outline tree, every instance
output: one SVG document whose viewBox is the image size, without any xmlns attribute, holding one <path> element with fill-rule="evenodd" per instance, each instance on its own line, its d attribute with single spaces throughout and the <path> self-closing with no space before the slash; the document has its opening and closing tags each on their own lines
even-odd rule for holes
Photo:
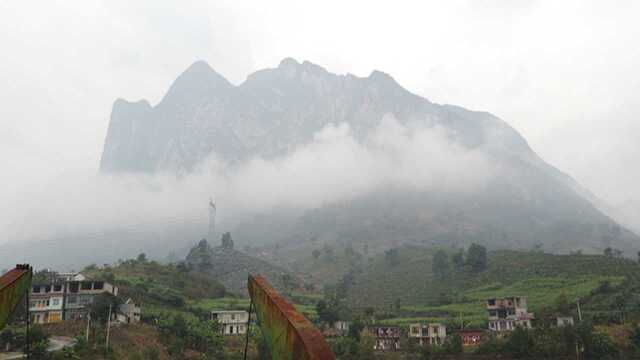
<svg viewBox="0 0 640 360">
<path fill-rule="evenodd" d="M 521 358 L 530 355 L 533 351 L 535 345 L 532 337 L 528 330 L 518 326 L 510 335 L 504 345 L 504 351 L 508 354 L 515 358 Z"/>
<path fill-rule="evenodd" d="M 555 303 L 555 307 L 556 311 L 562 315 L 569 315 L 571 312 L 571 306 L 568 300 L 567 295 L 563 292 L 556 298 Z"/>
<path fill-rule="evenodd" d="M 230 232 L 225 232 L 222 236 L 221 240 L 221 244 L 224 249 L 233 249 L 234 247 L 234 243 Z"/>
<path fill-rule="evenodd" d="M 360 338 L 358 354 L 358 360 L 368 360 L 375 359 L 375 355 L 374 350 L 375 340 L 372 334 L 365 329 L 360 333 Z"/>
<path fill-rule="evenodd" d="M 603 254 L 607 257 L 613 257 L 613 249 L 610 247 L 608 247 L 604 249 Z"/>
<path fill-rule="evenodd" d="M 458 334 L 454 334 L 452 335 L 447 337 L 443 345 L 443 350 L 445 353 L 452 354 L 461 354 L 463 351 L 463 344 L 462 337 Z"/>
<path fill-rule="evenodd" d="M 441 279 L 445 278 L 448 274 L 449 270 L 449 266 L 448 257 L 445 251 L 439 250 L 433 255 L 432 266 L 432 272 L 436 277 Z"/>
<path fill-rule="evenodd" d="M 347 245 L 344 250 L 344 254 L 346 258 L 351 259 L 354 255 L 355 257 L 355 252 L 352 246 L 351 245 Z"/>
<path fill-rule="evenodd" d="M 461 248 L 460 250 L 453 254 L 452 257 L 452 262 L 456 270 L 460 270 L 464 268 L 465 261 L 464 256 L 464 252 Z"/>
<path fill-rule="evenodd" d="M 47 350 L 49 342 L 49 338 L 43 330 L 39 325 L 35 325 L 30 329 L 29 338 L 29 345 L 28 358 L 38 360 L 47 359 L 48 355 Z"/>
<path fill-rule="evenodd" d="M 318 301 L 316 305 L 316 310 L 318 317 L 320 321 L 328 324 L 332 324 L 338 320 L 338 307 L 337 300 L 331 299 L 327 301 L 323 299 Z"/>
<path fill-rule="evenodd" d="M 400 263 L 399 256 L 399 251 L 397 248 L 393 248 L 385 251 L 385 259 L 390 266 L 395 266 L 399 264 Z"/>
<path fill-rule="evenodd" d="M 316 249 L 315 248 L 312 252 L 312 254 L 313 258 L 317 260 L 320 256 L 321 254 L 320 250 Z"/>
<path fill-rule="evenodd" d="M 137 261 L 141 263 L 143 263 L 147 262 L 147 258 L 145 253 L 140 253 L 137 257 Z"/>
<path fill-rule="evenodd" d="M 487 266 L 487 251 L 485 247 L 478 244 L 474 243 L 470 245 L 470 246 L 467 252 L 467 262 L 471 267 L 472 271 L 479 272 L 485 270 Z"/>
<path fill-rule="evenodd" d="M 334 252 L 334 248 L 329 245 L 325 243 L 323 247 L 323 251 L 325 259 L 326 260 L 330 262 L 331 262 L 335 261 Z"/>
<path fill-rule="evenodd" d="M 96 320 L 102 323 L 106 323 L 108 318 L 109 312 L 109 307 L 111 307 L 111 311 L 112 315 L 115 314 L 118 307 L 122 303 L 121 299 L 109 293 L 101 293 L 95 297 L 89 309 L 91 316 L 92 320 Z"/>
<path fill-rule="evenodd" d="M 143 351 L 143 356 L 145 360 L 158 360 L 160 357 L 160 353 L 157 347 L 149 346 Z"/>
</svg>

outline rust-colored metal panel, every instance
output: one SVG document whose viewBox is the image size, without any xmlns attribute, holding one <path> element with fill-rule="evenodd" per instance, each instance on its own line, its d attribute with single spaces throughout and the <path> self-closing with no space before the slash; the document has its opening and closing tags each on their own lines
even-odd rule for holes
<svg viewBox="0 0 640 360">
<path fill-rule="evenodd" d="M 268 347 L 274 360 L 334 360 L 335 356 L 320 331 L 308 320 L 295 309 L 293 305 L 286 300 L 261 276 L 248 275 L 248 290 L 254 305 L 260 327 Z"/>
<path fill-rule="evenodd" d="M 6 323 L 21 299 L 22 299 L 30 289 L 31 283 L 31 268 L 27 265 L 17 265 L 16 267 L 0 277 L 0 329 L 5 328 Z"/>
</svg>

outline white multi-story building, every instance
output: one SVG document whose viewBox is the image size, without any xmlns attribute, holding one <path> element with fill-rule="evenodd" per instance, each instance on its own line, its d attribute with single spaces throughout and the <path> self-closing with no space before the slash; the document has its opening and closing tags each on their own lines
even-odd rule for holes
<svg viewBox="0 0 640 360">
<path fill-rule="evenodd" d="M 30 311 L 31 322 L 40 324 L 58 322 L 63 319 L 64 290 L 65 286 L 63 283 L 53 283 L 55 284 L 39 285 L 33 285 L 30 296 L 29 313 Z"/>
<path fill-rule="evenodd" d="M 58 277 L 51 284 L 37 284 L 32 286 L 30 296 L 30 302 L 29 309 L 31 322 L 41 324 L 58 322 L 64 320 L 84 318 L 88 312 L 88 308 L 93 302 L 95 297 L 103 293 L 108 293 L 117 296 L 118 292 L 118 287 L 103 281 L 96 281 L 86 280 L 78 281 L 74 280 L 70 281 L 64 276 Z M 79 278 L 86 279 L 81 274 L 74 274 L 71 278 Z"/>
<path fill-rule="evenodd" d="M 211 311 L 210 318 L 212 321 L 214 320 L 218 322 L 221 326 L 222 334 L 227 335 L 241 335 L 246 333 L 248 327 L 249 315 L 247 311 L 241 310 L 228 311 L 220 310 Z"/>
<path fill-rule="evenodd" d="M 505 331 L 513 331 L 516 327 L 531 328 L 532 326 L 531 322 L 534 317 L 535 316 L 527 311 L 527 297 L 523 296 L 510 296 L 512 297 L 500 298 L 496 298 L 488 299 L 486 303 L 486 307 L 488 315 L 489 330 L 498 332 Z"/>
<path fill-rule="evenodd" d="M 446 326 L 442 324 L 436 323 L 430 324 L 411 324 L 409 330 L 409 337 L 412 338 L 418 339 L 421 346 L 428 345 L 442 345 L 445 340 L 447 335 L 446 330 Z"/>
</svg>

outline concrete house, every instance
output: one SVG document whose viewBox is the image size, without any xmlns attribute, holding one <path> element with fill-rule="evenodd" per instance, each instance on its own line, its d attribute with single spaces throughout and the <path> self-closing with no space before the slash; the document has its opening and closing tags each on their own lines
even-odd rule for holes
<svg viewBox="0 0 640 360">
<path fill-rule="evenodd" d="M 400 350 L 400 328 L 397 326 L 374 326 L 368 329 L 375 338 L 374 350 L 385 351 L 396 350 Z"/>
<path fill-rule="evenodd" d="M 81 319 L 87 316 L 89 308 L 97 296 L 104 293 L 109 293 L 115 296 L 118 296 L 118 288 L 111 284 L 101 281 L 83 280 L 85 281 L 70 281 L 66 283 L 66 287 L 63 320 L 72 320 Z"/>
<path fill-rule="evenodd" d="M 431 324 L 411 324 L 409 328 L 409 338 L 413 338 L 418 340 L 421 346 L 432 345 L 442 345 L 447 337 L 446 328 L 443 324 L 435 323 Z"/>
<path fill-rule="evenodd" d="M 140 322 L 141 318 L 141 309 L 140 305 L 136 303 L 130 298 L 125 301 L 125 303 L 119 306 L 116 316 L 116 320 L 121 323 L 127 324 L 136 323 Z"/>
<path fill-rule="evenodd" d="M 531 328 L 531 321 L 534 317 L 532 313 L 528 313 L 527 308 L 527 298 L 524 296 L 510 296 L 512 297 L 500 298 L 492 298 L 487 300 L 486 307 L 488 314 L 489 330 L 498 332 L 509 331 L 513 331 L 516 327 Z"/>
<path fill-rule="evenodd" d="M 54 284 L 38 285 L 33 285 L 31 289 L 29 309 L 30 315 L 30 321 L 37 324 L 52 323 L 58 322 L 63 320 L 64 283 L 52 283 Z"/>
<path fill-rule="evenodd" d="M 461 337 L 464 347 L 472 346 L 476 346 L 481 344 L 484 331 L 479 329 L 463 329 L 456 332 Z"/>
<path fill-rule="evenodd" d="M 221 325 L 221 330 L 223 335 L 241 335 L 246 334 L 249 320 L 249 315 L 247 311 L 241 310 L 231 311 L 215 310 L 210 312 L 210 318 L 212 321 L 215 320 Z"/>
<path fill-rule="evenodd" d="M 558 327 L 573 326 L 574 324 L 574 318 L 571 316 L 563 316 L 561 317 L 557 317 L 556 320 L 556 326 Z"/>
<path fill-rule="evenodd" d="M 92 304 L 95 297 L 103 293 L 110 293 L 117 296 L 118 291 L 117 287 L 102 281 L 95 281 L 85 280 L 79 281 L 66 279 L 73 278 L 81 278 L 86 279 L 80 274 L 75 274 L 71 277 L 63 276 L 54 278 L 50 284 L 34 284 L 31 289 L 29 309 L 31 322 L 41 324 L 58 322 L 64 320 L 70 320 L 84 318 L 88 311 L 88 307 Z"/>
</svg>

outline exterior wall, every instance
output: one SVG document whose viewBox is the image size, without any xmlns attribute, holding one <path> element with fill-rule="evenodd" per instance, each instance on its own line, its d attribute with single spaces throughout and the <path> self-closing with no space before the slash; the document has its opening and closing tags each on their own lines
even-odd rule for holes
<svg viewBox="0 0 640 360">
<path fill-rule="evenodd" d="M 446 327 L 441 324 L 435 323 L 433 324 L 424 325 L 420 324 L 411 324 L 409 330 L 409 337 L 418 339 L 420 345 L 439 345 L 443 344 L 446 338 Z"/>
<path fill-rule="evenodd" d="M 467 330 L 463 330 L 458 332 L 458 333 L 461 337 L 463 342 L 463 346 L 473 346 L 478 345 L 481 343 L 482 339 L 482 331 Z"/>
<path fill-rule="evenodd" d="M 222 328 L 221 330 L 224 335 L 239 335 L 246 334 L 247 328 L 247 324 L 249 320 L 249 316 L 248 312 L 244 311 L 212 311 L 210 317 L 211 320 L 217 320 Z"/>
<path fill-rule="evenodd" d="M 574 321 L 573 317 L 558 317 L 557 320 L 557 324 L 556 322 L 557 327 L 572 326 L 574 325 Z"/>
<path fill-rule="evenodd" d="M 130 298 L 126 303 L 119 306 L 118 311 L 118 316 L 117 318 L 119 322 L 126 323 L 138 323 L 141 318 L 141 310 L 140 306 L 134 303 Z"/>
<path fill-rule="evenodd" d="M 84 318 L 88 310 L 86 308 L 93 303 L 95 297 L 100 294 L 107 292 L 117 296 L 118 288 L 106 282 L 98 281 L 77 281 L 56 282 L 52 284 L 38 285 L 34 285 L 31 290 L 30 297 L 30 312 L 33 314 L 31 318 L 34 323 L 45 323 L 56 322 L 68 319 L 79 319 Z M 76 273 L 68 276 L 75 279 L 85 279 L 82 275 Z M 65 279 L 66 274 L 62 275 L 61 279 Z"/>
<path fill-rule="evenodd" d="M 489 330 L 494 331 L 512 331 L 517 327 L 532 328 L 531 319 L 533 319 L 533 314 L 527 312 L 527 298 L 523 296 L 515 296 L 499 299 L 491 299 L 487 300 L 486 307 L 488 312 Z"/>
<path fill-rule="evenodd" d="M 57 322 L 61 321 L 63 304 L 64 290 L 63 284 L 49 284 L 45 285 L 33 285 L 31 290 L 30 299 L 29 310 L 31 314 L 31 321 L 34 323 L 43 324 Z"/>
<path fill-rule="evenodd" d="M 393 350 L 400 350 L 400 328 L 396 326 L 378 326 L 374 327 L 370 330 L 375 337 L 374 350 L 386 351 Z"/>
</svg>

